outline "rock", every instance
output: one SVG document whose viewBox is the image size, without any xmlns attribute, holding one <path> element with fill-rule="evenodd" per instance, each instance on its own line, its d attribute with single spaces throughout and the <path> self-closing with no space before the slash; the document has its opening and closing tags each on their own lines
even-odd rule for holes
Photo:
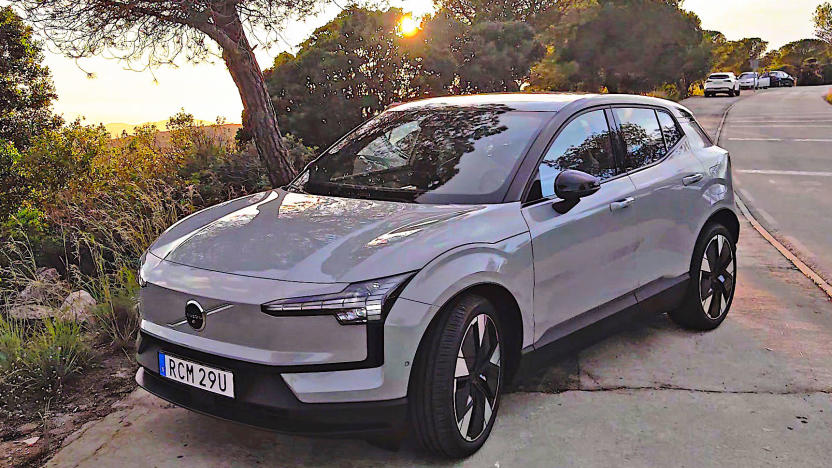
<svg viewBox="0 0 832 468">
<path fill-rule="evenodd" d="M 22 320 L 40 320 L 56 316 L 57 312 L 56 310 L 46 306 L 38 305 L 24 305 L 11 308 L 8 313 L 10 318 Z"/>
<path fill-rule="evenodd" d="M 59 299 L 65 295 L 69 288 L 67 284 L 62 280 L 57 270 L 53 268 L 39 268 L 35 274 L 35 279 L 29 282 L 21 293 L 18 298 L 18 302 L 24 304 L 46 304 Z"/>
<path fill-rule="evenodd" d="M 96 300 L 86 291 L 80 290 L 70 293 L 65 299 L 60 309 L 61 317 L 69 319 L 73 319 L 79 321 L 91 321 L 93 318 L 93 309 L 97 304 Z"/>
<path fill-rule="evenodd" d="M 39 424 L 31 422 L 22 425 L 17 428 L 17 432 L 21 435 L 27 435 L 39 428 Z"/>
<path fill-rule="evenodd" d="M 31 446 L 38 442 L 38 441 L 40 438 L 39 436 L 35 436 L 24 440 L 23 441 L 27 446 Z"/>
</svg>

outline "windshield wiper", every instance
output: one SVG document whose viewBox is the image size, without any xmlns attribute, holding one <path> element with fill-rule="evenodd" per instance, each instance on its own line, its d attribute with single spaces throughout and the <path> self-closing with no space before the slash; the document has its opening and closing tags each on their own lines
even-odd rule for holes
<svg viewBox="0 0 832 468">
<path fill-rule="evenodd" d="M 294 184 L 295 183 L 290 183 L 282 187 L 283 189 L 288 191 L 292 191 L 303 194 L 310 194 L 304 190 L 299 186 Z"/>
</svg>

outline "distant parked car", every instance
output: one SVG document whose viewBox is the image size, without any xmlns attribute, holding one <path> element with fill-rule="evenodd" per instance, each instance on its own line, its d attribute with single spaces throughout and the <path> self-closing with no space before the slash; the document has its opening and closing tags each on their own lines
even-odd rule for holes
<svg viewBox="0 0 832 468">
<path fill-rule="evenodd" d="M 739 77 L 740 89 L 757 89 L 759 81 L 759 74 L 756 72 L 743 72 Z"/>
<path fill-rule="evenodd" d="M 711 74 L 705 82 L 704 92 L 705 97 L 710 97 L 720 93 L 725 93 L 732 97 L 735 96 L 739 96 L 741 92 L 740 84 L 733 72 L 721 72 L 712 74 Z"/>
<path fill-rule="evenodd" d="M 758 82 L 758 87 L 762 88 L 781 87 L 793 87 L 796 83 L 796 79 L 785 72 L 781 71 L 771 71 L 762 74 Z"/>
</svg>

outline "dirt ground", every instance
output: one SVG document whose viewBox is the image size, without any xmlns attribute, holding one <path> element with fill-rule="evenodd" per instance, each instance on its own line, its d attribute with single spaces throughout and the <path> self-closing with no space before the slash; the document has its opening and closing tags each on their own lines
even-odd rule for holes
<svg viewBox="0 0 832 468">
<path fill-rule="evenodd" d="M 12 407 L 5 395 L 0 400 L 0 467 L 21 467 L 40 466 L 62 446 L 65 438 L 87 424 L 102 418 L 113 411 L 113 404 L 135 389 L 134 375 L 136 366 L 133 358 L 123 351 L 101 347 L 93 349 L 97 358 L 83 373 L 67 383 L 57 397 L 48 398 L 29 396 L 23 405 Z"/>
</svg>

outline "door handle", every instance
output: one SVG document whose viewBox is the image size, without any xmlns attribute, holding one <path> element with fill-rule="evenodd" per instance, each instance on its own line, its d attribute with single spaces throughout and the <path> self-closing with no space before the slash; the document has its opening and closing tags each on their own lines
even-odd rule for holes
<svg viewBox="0 0 832 468">
<path fill-rule="evenodd" d="M 704 174 L 700 173 L 697 173 L 683 178 L 683 185 L 687 186 L 698 182 L 704 178 Z"/>
<path fill-rule="evenodd" d="M 621 210 L 630 206 L 636 201 L 633 197 L 629 197 L 622 200 L 617 201 L 610 204 L 610 210 L 614 212 L 615 211 Z"/>
</svg>

